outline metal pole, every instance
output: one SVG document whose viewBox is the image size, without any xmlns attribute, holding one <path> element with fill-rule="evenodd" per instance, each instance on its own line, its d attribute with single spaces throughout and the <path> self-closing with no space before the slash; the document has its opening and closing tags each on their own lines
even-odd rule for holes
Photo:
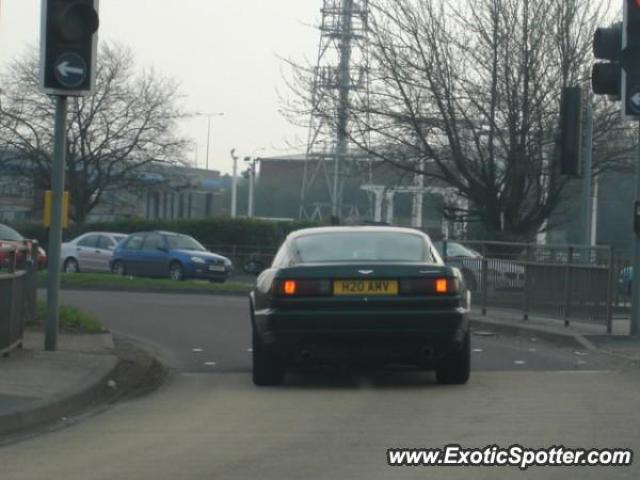
<svg viewBox="0 0 640 480">
<path fill-rule="evenodd" d="M 210 169 L 209 168 L 209 158 L 210 140 L 211 120 L 211 116 L 209 113 L 208 117 L 208 121 L 207 140 L 206 161 L 206 170 Z"/>
<path fill-rule="evenodd" d="M 251 218 L 254 216 L 253 205 L 254 207 L 254 189 L 255 167 L 255 161 L 252 161 L 250 168 L 250 176 L 248 204 L 248 217 Z"/>
<path fill-rule="evenodd" d="M 233 156 L 232 186 L 231 209 L 231 217 L 236 219 L 237 213 L 237 157 Z"/>
<path fill-rule="evenodd" d="M 342 27 L 340 37 L 340 58 L 338 70 L 339 98 L 337 112 L 337 137 L 333 184 L 332 213 L 333 217 L 337 218 L 341 217 L 342 203 L 341 193 L 342 187 L 341 176 L 342 162 L 346 161 L 349 140 L 348 127 L 350 113 L 349 108 L 350 93 L 352 80 L 350 70 L 352 52 L 353 0 L 343 0 L 342 5 L 343 10 L 342 19 Z"/>
<path fill-rule="evenodd" d="M 584 145 L 582 150 L 584 154 L 583 189 L 583 198 L 582 202 L 583 208 L 583 241 L 584 245 L 592 245 L 592 216 L 593 208 L 592 185 L 592 167 L 593 145 L 593 114 L 591 97 L 587 103 L 585 114 L 585 132 Z"/>
<path fill-rule="evenodd" d="M 634 254 L 633 271 L 632 294 L 632 310 L 630 330 L 630 335 L 636 337 L 640 332 L 640 282 L 635 277 L 640 278 L 640 234 L 635 232 L 635 241 Z M 636 201 L 640 201 L 640 121 L 638 127 L 638 146 L 636 164 Z"/>
<path fill-rule="evenodd" d="M 45 334 L 45 350 L 54 352 L 57 348 L 59 301 L 61 262 L 62 224 L 62 215 L 65 173 L 66 139 L 67 96 L 57 96 L 56 101 L 55 128 L 54 133 L 55 139 L 53 163 L 51 175 L 52 203 L 51 224 L 49 234 L 48 258 L 47 295 L 47 312 Z"/>
</svg>

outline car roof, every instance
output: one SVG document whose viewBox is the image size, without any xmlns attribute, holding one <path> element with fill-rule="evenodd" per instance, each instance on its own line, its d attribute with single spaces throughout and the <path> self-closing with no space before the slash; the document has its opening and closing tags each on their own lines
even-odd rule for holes
<svg viewBox="0 0 640 480">
<path fill-rule="evenodd" d="M 118 232 L 98 231 L 87 231 L 89 232 L 85 232 L 78 236 L 95 235 L 111 235 L 126 236 L 129 234 Z"/>
<path fill-rule="evenodd" d="M 413 228 L 389 226 L 331 226 L 327 227 L 319 227 L 307 228 L 295 231 L 288 235 L 288 239 L 294 239 L 302 236 L 333 233 L 376 233 L 380 232 L 389 233 L 396 233 L 411 234 L 429 238 L 424 232 Z"/>
<path fill-rule="evenodd" d="M 189 236 L 189 235 L 181 233 L 159 230 L 152 230 L 148 231 L 142 231 L 134 232 L 128 235 L 144 235 L 148 234 L 153 233 L 164 235 L 179 236 Z"/>
</svg>

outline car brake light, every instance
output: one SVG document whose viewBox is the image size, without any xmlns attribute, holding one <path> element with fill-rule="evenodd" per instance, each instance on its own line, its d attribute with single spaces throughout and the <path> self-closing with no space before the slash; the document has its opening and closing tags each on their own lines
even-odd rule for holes
<svg viewBox="0 0 640 480">
<path fill-rule="evenodd" d="M 454 295 L 460 292 L 460 281 L 456 278 L 415 278 L 413 279 L 402 280 L 400 286 L 400 293 L 404 295 Z"/>
<path fill-rule="evenodd" d="M 274 293 L 276 296 L 293 297 L 304 297 L 331 296 L 331 282 L 327 280 L 319 280 L 299 279 L 293 280 L 290 279 L 286 280 L 278 280 L 274 285 Z"/>
<path fill-rule="evenodd" d="M 284 282 L 284 286 L 283 290 L 286 296 L 287 295 L 295 295 L 296 291 L 296 282 L 293 280 L 288 280 Z"/>
<path fill-rule="evenodd" d="M 445 277 L 444 279 L 436 279 L 435 283 L 435 287 L 436 293 L 443 294 L 449 293 L 448 292 L 448 281 Z"/>
</svg>

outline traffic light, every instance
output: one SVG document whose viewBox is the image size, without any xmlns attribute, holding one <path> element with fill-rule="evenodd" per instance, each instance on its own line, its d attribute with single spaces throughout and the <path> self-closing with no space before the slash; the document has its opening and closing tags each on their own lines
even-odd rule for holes
<svg viewBox="0 0 640 480">
<path fill-rule="evenodd" d="M 95 86 L 95 72 L 97 41 L 97 30 L 99 25 L 98 8 L 98 0 L 42 0 L 41 42 L 40 57 L 40 71 L 41 89 L 44 93 L 65 96 L 83 96 L 92 94 Z"/>
<path fill-rule="evenodd" d="M 621 57 L 622 73 L 623 113 L 628 117 L 640 119 L 640 0 L 625 0 L 624 5 L 624 16 L 622 42 L 622 53 Z"/>
<path fill-rule="evenodd" d="M 580 176 L 581 172 L 582 119 L 582 89 L 579 87 L 568 87 L 563 89 L 561 97 L 559 150 L 560 160 L 560 170 L 563 175 Z"/>
<path fill-rule="evenodd" d="M 594 94 L 601 95 L 608 95 L 616 100 L 620 100 L 622 76 L 620 61 L 622 49 L 622 33 L 623 27 L 622 23 L 618 22 L 610 27 L 604 28 L 598 28 L 595 33 L 593 41 L 593 51 L 595 58 L 599 59 L 608 60 L 608 62 L 598 62 L 593 65 L 592 74 L 592 87 Z"/>
</svg>

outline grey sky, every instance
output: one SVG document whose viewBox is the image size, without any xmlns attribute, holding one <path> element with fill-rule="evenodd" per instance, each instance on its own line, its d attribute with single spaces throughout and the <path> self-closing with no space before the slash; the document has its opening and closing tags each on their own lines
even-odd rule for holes
<svg viewBox="0 0 640 480">
<path fill-rule="evenodd" d="M 230 149 L 236 147 L 240 156 L 281 154 L 287 148 L 286 141 L 305 139 L 305 132 L 293 127 L 278 113 L 279 103 L 277 91 L 287 92 L 281 73 L 284 66 L 278 56 L 313 59 L 316 54 L 319 37 L 318 29 L 310 27 L 318 21 L 322 0 L 100 0 L 100 39 L 119 41 L 133 48 L 139 65 L 152 66 L 181 83 L 188 108 L 207 112 L 225 112 L 225 116 L 212 118 L 210 168 L 231 171 Z M 0 68 L 31 45 L 38 45 L 41 0 L 0 0 Z M 198 143 L 199 165 L 204 166 L 206 152 L 207 118 L 197 118 L 183 124 L 183 131 Z"/>
</svg>

